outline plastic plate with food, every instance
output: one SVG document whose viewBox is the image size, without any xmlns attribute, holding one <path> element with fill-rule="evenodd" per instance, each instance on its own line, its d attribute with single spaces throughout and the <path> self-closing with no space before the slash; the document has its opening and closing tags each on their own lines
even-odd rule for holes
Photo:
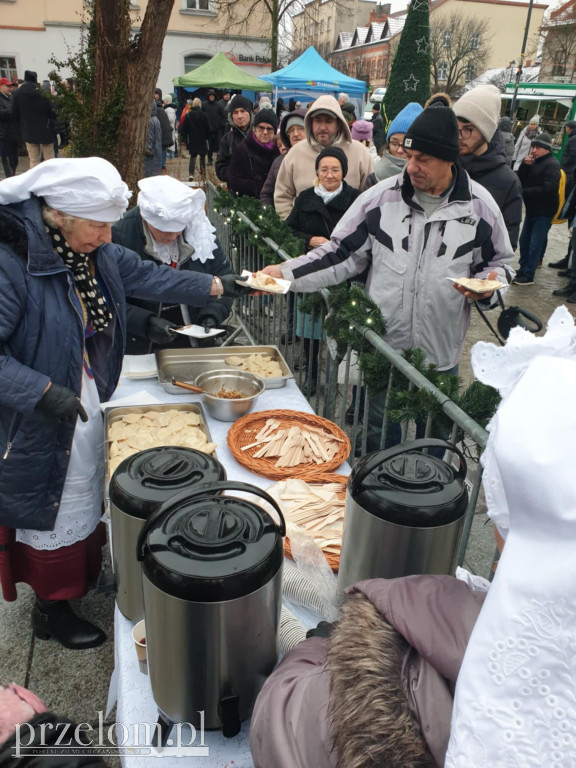
<svg viewBox="0 0 576 768">
<path fill-rule="evenodd" d="M 460 285 L 467 289 L 476 293 L 486 293 L 494 291 L 504 287 L 504 283 L 498 280 L 460 277 L 462 278 L 453 278 L 447 277 L 454 283 Z"/>
<path fill-rule="evenodd" d="M 247 280 L 237 281 L 242 285 L 247 285 L 255 290 L 265 292 L 286 294 L 290 288 L 291 281 L 273 277 L 262 272 L 253 273 L 247 270 L 242 270 L 241 277 L 247 277 Z"/>
</svg>

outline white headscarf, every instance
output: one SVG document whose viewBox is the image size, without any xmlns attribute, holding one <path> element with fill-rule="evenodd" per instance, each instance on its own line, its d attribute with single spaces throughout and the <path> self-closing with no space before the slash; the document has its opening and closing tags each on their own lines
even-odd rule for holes
<svg viewBox="0 0 576 768">
<path fill-rule="evenodd" d="M 576 534 L 576 486 L 574 482 L 574 457 L 576 453 L 576 332 L 574 321 L 564 306 L 552 313 L 545 336 L 537 337 L 521 329 L 513 329 L 504 349 L 483 343 L 475 345 L 472 358 L 476 377 L 498 388 L 504 398 L 489 426 L 490 437 L 483 457 L 483 480 L 489 514 L 507 538 L 493 582 L 469 642 L 457 683 L 446 768 L 482 768 L 492 766 L 565 768 L 573 764 L 576 753 L 576 707 L 574 690 L 576 621 L 576 558 L 573 551 Z"/>
<path fill-rule="evenodd" d="M 216 244 L 214 234 L 215 230 L 205 213 L 206 196 L 202 190 L 192 188 L 170 176 L 156 176 L 143 179 L 138 182 L 139 189 L 138 204 L 142 218 L 153 227 L 163 232 L 171 232 L 184 231 L 184 240 L 195 248 L 195 252 L 192 258 L 204 262 L 212 258 Z"/>
<path fill-rule="evenodd" d="M 0 186 L 0 204 L 19 203 L 33 196 L 43 197 L 49 207 L 64 213 L 93 221 L 104 222 L 114 222 L 121 218 L 127 207 L 128 201 L 132 194 L 114 166 L 105 159 L 98 157 L 88 158 L 57 158 L 48 160 L 20 175 L 5 179 Z"/>
</svg>

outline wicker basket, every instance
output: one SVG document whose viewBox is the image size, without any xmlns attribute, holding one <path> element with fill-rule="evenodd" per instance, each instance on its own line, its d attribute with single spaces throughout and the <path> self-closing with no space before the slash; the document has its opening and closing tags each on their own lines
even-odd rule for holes
<svg viewBox="0 0 576 768">
<path fill-rule="evenodd" d="M 348 477 L 341 475 L 330 473 L 321 473 L 306 481 L 311 486 L 320 484 L 335 483 L 340 483 L 342 487 L 338 494 L 339 498 L 345 498 Z M 324 552 L 324 555 L 331 569 L 337 574 L 340 560 L 340 550 L 337 554 L 330 552 Z M 290 541 L 287 535 L 284 542 L 284 550 L 286 557 L 292 559 L 292 555 Z"/>
<path fill-rule="evenodd" d="M 255 474 L 277 480 L 297 478 L 307 481 L 316 477 L 320 474 L 334 470 L 347 460 L 351 450 L 350 441 L 344 431 L 331 421 L 315 415 L 302 412 L 286 410 L 271 410 L 252 413 L 238 419 L 228 431 L 227 441 L 229 449 L 238 462 Z M 252 455 L 260 450 L 258 446 L 244 450 L 241 449 L 254 441 L 254 437 L 265 425 L 267 419 L 274 419 L 280 423 L 280 427 L 289 428 L 294 426 L 319 428 L 341 440 L 338 450 L 332 459 L 321 464 L 303 464 L 290 467 L 275 467 L 276 458 L 256 458 Z"/>
</svg>

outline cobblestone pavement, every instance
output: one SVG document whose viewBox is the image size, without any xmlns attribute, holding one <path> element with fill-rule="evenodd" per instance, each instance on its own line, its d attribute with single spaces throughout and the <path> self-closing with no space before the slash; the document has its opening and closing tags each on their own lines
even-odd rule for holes
<svg viewBox="0 0 576 768">
<path fill-rule="evenodd" d="M 81 722 L 97 723 L 97 712 L 106 708 L 109 681 L 114 663 L 113 634 L 113 600 L 111 595 L 92 592 L 76 606 L 78 611 L 104 628 L 108 635 L 108 641 L 100 648 L 79 652 L 65 650 L 52 641 L 41 641 L 33 638 L 30 626 L 30 612 L 33 601 L 31 589 L 20 585 L 18 602 L 6 603 L 0 600 L 0 682 L 14 681 L 30 688 L 42 698 L 50 709 Z M 511 286 L 507 296 L 507 305 L 521 305 L 538 316 L 545 323 L 552 312 L 562 300 L 552 296 L 552 290 L 565 284 L 565 280 L 558 278 L 556 272 L 545 265 L 561 258 L 567 252 L 568 232 L 565 224 L 552 226 L 544 267 L 537 272 L 535 285 L 528 287 Z M 474 523 L 469 564 L 474 568 L 477 564 L 490 562 L 494 548 L 491 525 L 484 525 L 485 520 L 482 515 L 477 515 Z M 472 379 L 469 361 L 470 348 L 478 340 L 493 340 L 488 328 L 474 312 L 462 358 L 461 375 L 465 384 Z M 184 181 L 188 180 L 188 158 L 179 158 L 168 162 L 168 173 Z M 208 167 L 208 178 L 217 183 L 213 167 Z M 119 766 L 119 760 L 108 758 L 108 764 L 113 768 Z M 24 171 L 28 163 L 23 157 L 19 168 Z M 576 305 L 567 304 L 570 311 L 574 315 Z M 194 180 L 203 181 L 197 173 Z M 107 722 L 113 722 L 113 712 Z M 493 311 L 494 321 L 498 315 Z"/>
</svg>

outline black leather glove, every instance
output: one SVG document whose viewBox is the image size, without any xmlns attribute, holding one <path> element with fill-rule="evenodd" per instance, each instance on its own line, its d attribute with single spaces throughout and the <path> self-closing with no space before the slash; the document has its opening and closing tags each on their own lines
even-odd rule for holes
<svg viewBox="0 0 576 768">
<path fill-rule="evenodd" d="M 219 321 L 214 317 L 209 315 L 204 317 L 200 320 L 200 323 L 203 327 L 205 332 L 207 333 L 211 330 L 219 326 Z"/>
<path fill-rule="evenodd" d="M 178 327 L 177 325 L 161 317 L 151 315 L 148 320 L 147 327 L 147 334 L 149 339 L 154 343 L 160 345 L 168 344 L 175 340 L 175 334 L 170 330 Z"/>
<path fill-rule="evenodd" d="M 333 628 L 333 624 L 325 621 L 321 621 L 315 628 L 308 630 L 306 634 L 306 638 L 316 637 L 327 638 L 331 635 Z"/>
<path fill-rule="evenodd" d="M 247 280 L 247 277 L 242 277 L 235 274 L 227 274 L 219 276 L 223 287 L 223 296 L 231 298 L 235 298 L 244 295 L 253 289 L 247 285 L 242 286 L 236 283 L 237 280 L 243 281 Z"/>
<path fill-rule="evenodd" d="M 75 419 L 78 415 L 83 422 L 88 422 L 88 417 L 80 401 L 80 398 L 74 395 L 68 388 L 52 383 L 48 390 L 46 391 L 36 405 L 37 408 L 45 413 L 61 420 L 68 419 Z"/>
</svg>

